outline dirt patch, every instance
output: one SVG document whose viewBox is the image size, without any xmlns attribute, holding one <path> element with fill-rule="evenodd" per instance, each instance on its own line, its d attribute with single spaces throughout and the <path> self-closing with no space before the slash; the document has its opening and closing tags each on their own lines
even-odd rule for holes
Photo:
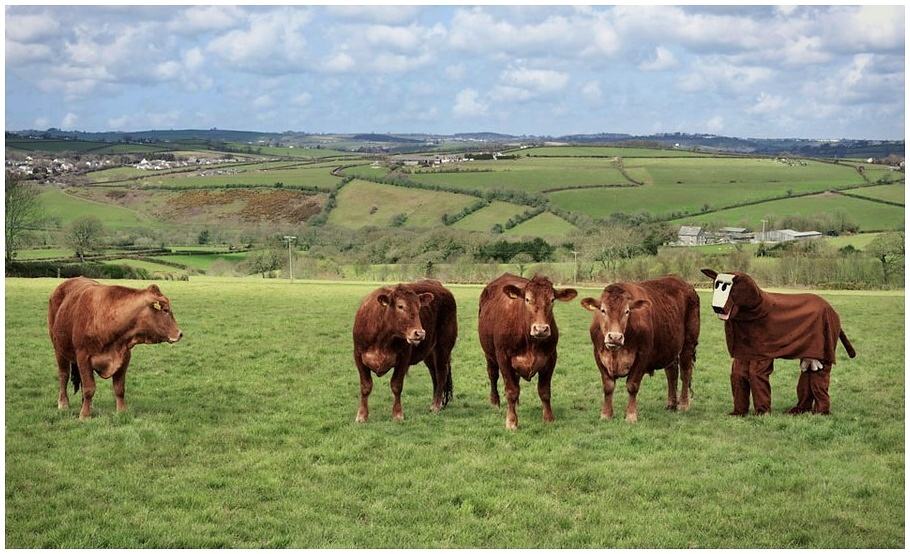
<svg viewBox="0 0 910 554">
<path fill-rule="evenodd" d="M 282 222 L 299 223 L 318 213 L 322 206 L 322 197 L 289 190 L 235 190 L 219 191 L 200 190 L 181 193 L 167 200 L 167 207 L 174 218 L 187 218 L 213 210 L 219 211 L 230 217 L 237 217 L 245 222 Z"/>
</svg>

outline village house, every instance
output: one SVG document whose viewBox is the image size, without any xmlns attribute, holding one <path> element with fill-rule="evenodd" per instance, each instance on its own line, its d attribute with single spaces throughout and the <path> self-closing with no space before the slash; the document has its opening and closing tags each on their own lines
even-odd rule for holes
<svg viewBox="0 0 910 554">
<path fill-rule="evenodd" d="M 678 243 L 683 246 L 692 246 L 707 244 L 707 237 L 703 228 L 699 226 L 681 226 L 678 233 Z"/>
<path fill-rule="evenodd" d="M 782 229 L 780 230 L 772 230 L 764 232 L 755 233 L 756 237 L 754 242 L 780 242 L 804 240 L 808 240 L 820 238 L 824 235 L 817 231 L 798 231 L 790 229 Z"/>
</svg>

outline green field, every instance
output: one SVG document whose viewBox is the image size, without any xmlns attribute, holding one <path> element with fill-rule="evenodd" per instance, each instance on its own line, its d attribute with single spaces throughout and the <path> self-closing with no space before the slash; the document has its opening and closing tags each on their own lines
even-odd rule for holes
<svg viewBox="0 0 910 554">
<path fill-rule="evenodd" d="M 236 173 L 208 175 L 200 176 L 198 171 L 153 176 L 137 181 L 139 185 L 148 187 L 161 186 L 187 188 L 217 188 L 229 185 L 270 186 L 280 182 L 287 186 L 301 186 L 331 189 L 342 179 L 331 174 L 331 169 L 324 167 L 311 168 L 307 167 L 277 170 L 270 167 L 277 162 L 271 164 L 256 164 L 255 166 L 231 168 L 222 171 L 236 171 Z M 217 166 L 203 170 L 207 172 L 218 171 Z"/>
<path fill-rule="evenodd" d="M 398 214 L 408 215 L 404 225 L 410 227 L 435 227 L 440 225 L 443 214 L 457 212 L 476 201 L 476 197 L 445 192 L 428 191 L 355 180 L 343 187 L 337 196 L 337 207 L 330 213 L 329 223 L 347 227 L 357 228 L 369 225 L 382 227 L 390 225 L 392 218 Z"/>
<path fill-rule="evenodd" d="M 450 165 L 466 170 L 462 172 L 441 173 L 427 172 L 415 172 L 408 175 L 409 179 L 426 184 L 445 185 L 467 190 L 489 190 L 493 189 L 514 190 L 529 192 L 542 192 L 553 188 L 587 186 L 615 185 L 624 186 L 631 184 L 613 165 L 610 159 L 545 159 L 523 158 L 518 160 L 478 161 Z"/>
<path fill-rule="evenodd" d="M 489 232 L 492 227 L 496 224 L 502 225 L 512 217 L 524 213 L 529 207 L 498 201 L 494 201 L 488 206 L 470 214 L 464 218 L 456 222 L 452 227 L 472 231 Z"/>
<path fill-rule="evenodd" d="M 123 258 L 103 262 L 105 263 L 117 265 L 124 265 L 147 270 L 152 273 L 173 274 L 181 274 L 186 272 L 182 269 L 146 260 L 139 260 L 131 258 Z"/>
<path fill-rule="evenodd" d="M 837 194 L 822 194 L 811 196 L 779 200 L 683 218 L 679 222 L 712 222 L 718 224 L 739 225 L 754 229 L 761 229 L 761 220 L 769 217 L 778 218 L 795 215 L 808 216 L 841 211 L 847 214 L 848 218 L 866 232 L 882 230 L 901 229 L 904 224 L 904 208 Z"/>
<path fill-rule="evenodd" d="M 891 185 L 885 185 L 869 187 L 850 191 L 851 194 L 870 198 L 905 204 L 905 186 L 902 184 L 893 184 Z"/>
<path fill-rule="evenodd" d="M 156 255 L 154 258 L 184 265 L 190 268 L 205 271 L 209 270 L 214 263 L 218 261 L 223 261 L 233 264 L 243 261 L 248 256 L 247 252 L 227 252 L 216 254 L 195 254 L 173 255 Z"/>
<path fill-rule="evenodd" d="M 62 225 L 66 225 L 81 217 L 91 215 L 99 217 L 107 228 L 112 229 L 120 228 L 153 227 L 157 225 L 155 221 L 145 217 L 133 210 L 109 204 L 104 204 L 84 199 L 68 194 L 57 188 L 46 188 L 40 193 L 39 200 L 48 218 Z"/>
<path fill-rule="evenodd" d="M 555 306 L 560 332 L 559 360 L 553 383 L 554 424 L 543 424 L 534 384 L 523 382 L 517 433 L 504 430 L 504 410 L 488 406 L 488 383 L 475 329 L 479 286 L 452 287 L 458 301 L 460 337 L 453 356 L 455 399 L 438 415 L 429 413 L 430 379 L 424 366 L 413 366 L 403 388 L 404 423 L 390 421 L 389 376 L 375 379 L 369 424 L 353 423 L 360 386 L 351 359 L 350 326 L 357 304 L 375 285 L 194 278 L 189 282 L 161 282 L 186 337 L 178 345 L 136 346 L 127 380 L 128 413 L 115 414 L 110 382 L 99 382 L 92 421 L 79 422 L 76 396 L 69 411 L 58 413 L 56 368 L 46 329 L 47 299 L 57 279 L 6 279 L 6 365 L 5 386 L 6 448 L 6 547 L 596 547 L 733 547 L 904 547 L 904 294 L 824 292 L 838 311 L 860 356 L 849 361 L 841 348 L 831 384 L 833 416 L 788 416 L 781 413 L 795 403 L 796 361 L 780 361 L 773 376 L 773 415 L 732 419 L 728 359 L 721 324 L 710 313 L 709 295 L 702 293 L 702 331 L 694 380 L 694 405 L 686 414 L 665 411 L 666 383 L 661 371 L 642 382 L 638 424 L 599 420 L 601 386 L 587 333 L 591 315 L 574 302 Z M 615 401 L 620 413 L 627 399 L 619 386 Z"/>
<path fill-rule="evenodd" d="M 159 145 L 141 144 L 112 143 L 97 141 L 60 140 L 38 140 L 20 139 L 5 142 L 7 148 L 23 151 L 46 152 L 90 152 L 94 154 L 112 154 L 135 153 L 156 152 L 170 149 Z"/>
<path fill-rule="evenodd" d="M 248 147 L 252 149 L 252 153 L 275 156 L 316 159 L 320 158 L 339 157 L 356 157 L 359 155 L 354 152 L 336 150 L 325 148 L 309 148 L 297 147 L 293 148 L 283 147 L 273 147 L 255 144 L 235 143 L 228 143 L 229 146 L 235 149 L 240 149 L 242 153 L 246 153 Z"/>
<path fill-rule="evenodd" d="M 342 171 L 345 176 L 352 176 L 370 178 L 376 178 L 383 177 L 388 174 L 389 168 L 384 166 L 373 167 L 371 163 L 367 165 L 362 165 L 346 168 Z"/>
<path fill-rule="evenodd" d="M 575 226 L 560 217 L 549 212 L 544 212 L 504 232 L 505 235 L 532 237 L 538 236 L 550 239 L 562 237 L 577 228 Z"/>
<path fill-rule="evenodd" d="M 613 156 L 637 158 L 642 157 L 648 158 L 671 157 L 701 157 L 715 155 L 710 153 L 695 152 L 686 150 L 626 147 L 578 146 L 545 146 L 509 151 L 510 154 L 544 157 L 548 156 L 557 157 L 594 157 Z"/>
</svg>

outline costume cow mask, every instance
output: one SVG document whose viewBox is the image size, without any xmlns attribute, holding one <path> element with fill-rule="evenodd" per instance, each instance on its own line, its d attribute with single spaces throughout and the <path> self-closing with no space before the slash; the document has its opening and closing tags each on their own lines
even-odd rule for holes
<svg viewBox="0 0 910 554">
<path fill-rule="evenodd" d="M 724 321 L 734 319 L 738 312 L 743 308 L 747 309 L 757 307 L 761 302 L 761 291 L 752 279 L 747 275 L 739 273 L 718 273 L 709 269 L 702 269 L 703 273 L 713 280 L 712 308 L 719 318 Z"/>
</svg>

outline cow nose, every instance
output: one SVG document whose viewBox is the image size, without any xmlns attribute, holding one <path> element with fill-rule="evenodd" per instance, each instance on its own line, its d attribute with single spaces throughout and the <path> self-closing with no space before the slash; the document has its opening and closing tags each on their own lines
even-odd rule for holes
<svg viewBox="0 0 910 554">
<path fill-rule="evenodd" d="M 182 339 L 183 335 L 183 334 L 182 330 L 178 330 L 178 340 Z"/>
<path fill-rule="evenodd" d="M 547 324 L 532 324 L 531 328 L 531 332 L 532 336 L 544 337 L 549 336 L 550 332 L 550 326 Z"/>
<path fill-rule="evenodd" d="M 622 345 L 624 341 L 624 337 L 623 333 L 607 332 L 607 342 L 609 343 Z"/>
<path fill-rule="evenodd" d="M 724 312 L 724 307 L 712 306 L 714 312 L 718 314 L 723 314 Z"/>
<path fill-rule="evenodd" d="M 425 338 L 426 334 L 425 330 L 415 330 L 413 333 L 414 338 L 417 340 L 422 340 Z"/>
</svg>

